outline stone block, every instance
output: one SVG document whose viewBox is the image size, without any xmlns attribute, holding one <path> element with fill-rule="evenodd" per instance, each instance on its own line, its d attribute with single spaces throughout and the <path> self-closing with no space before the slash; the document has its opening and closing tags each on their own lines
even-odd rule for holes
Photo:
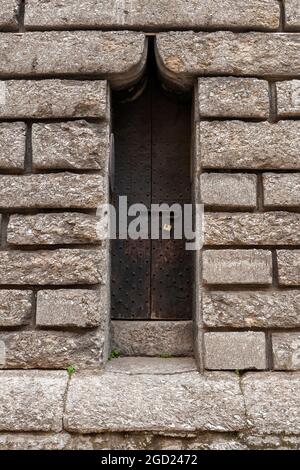
<svg viewBox="0 0 300 470">
<path fill-rule="evenodd" d="M 13 31 L 18 29 L 18 16 L 20 5 L 20 0 L 2 0 L 1 2 L 0 21 L 0 31 L 7 31 L 5 30 Z"/>
<path fill-rule="evenodd" d="M 107 180 L 100 175 L 94 174 L 84 174 L 66 173 L 61 173 L 38 174 L 26 175 L 0 175 L 0 207 L 5 209 L 10 208 L 16 209 L 21 208 L 45 208 L 54 209 L 63 208 L 86 209 L 95 209 L 101 204 L 107 202 Z"/>
<path fill-rule="evenodd" d="M 267 81 L 250 78 L 222 77 L 215 78 L 198 78 L 198 104 L 199 114 L 201 118 L 227 118 L 257 118 L 266 119 L 269 115 L 269 89 Z"/>
<path fill-rule="evenodd" d="M 204 4 L 195 0 L 173 0 L 172 5 L 166 0 L 161 0 L 149 2 L 145 0 L 132 0 L 125 7 L 123 2 L 118 1 L 113 3 L 109 0 L 103 0 L 99 3 L 94 0 L 83 0 L 79 3 L 72 0 L 66 0 L 62 3 L 58 0 L 43 1 L 39 0 L 27 0 L 27 5 L 25 19 L 25 24 L 28 28 L 37 29 L 45 28 L 56 29 L 83 28 L 81 27 L 114 29 L 116 28 L 144 30 L 148 31 L 177 28 L 185 29 L 202 28 L 212 29 L 225 28 L 276 30 L 279 25 L 280 12 L 278 3 L 274 0 L 250 0 L 246 3 L 242 0 L 207 0 Z"/>
<path fill-rule="evenodd" d="M 276 83 L 277 107 L 277 113 L 280 118 L 291 117 L 300 117 L 300 80 L 292 80 L 290 81 L 284 81 Z"/>
<path fill-rule="evenodd" d="M 112 348 L 116 349 L 126 356 L 159 356 L 165 354 L 173 356 L 191 356 L 193 353 L 193 339 L 192 322 L 188 321 L 112 321 Z"/>
<path fill-rule="evenodd" d="M 10 284 L 25 285 L 29 284 L 42 285 L 50 284 L 55 285 L 90 284 L 105 283 L 107 275 L 106 255 L 106 251 L 99 248 L 97 249 L 60 249 L 53 251 L 5 251 L 0 251 L 0 277 L 2 284 Z"/>
<path fill-rule="evenodd" d="M 300 74 L 299 33 L 263 33 L 259 32 L 237 33 L 222 31 L 210 33 L 202 32 L 160 32 L 157 37 L 157 54 L 161 72 L 165 79 L 182 88 L 191 87 L 195 77 L 203 75 L 222 75 L 284 78 L 293 75 L 297 76 Z"/>
<path fill-rule="evenodd" d="M 226 209 L 234 209 L 239 208 L 248 209 L 255 208 L 257 203 L 257 179 L 256 175 L 238 174 L 204 173 L 203 173 L 200 177 L 200 181 L 201 201 L 205 206 Z"/>
<path fill-rule="evenodd" d="M 62 371 L 0 371 L 0 393 L 1 397 L 0 406 L 0 431 L 20 431 L 18 432 L 42 431 L 46 432 L 53 431 L 57 432 L 62 430 L 62 423 L 64 403 L 64 395 L 66 391 L 68 377 L 66 372 Z"/>
<path fill-rule="evenodd" d="M 70 442 L 72 440 L 70 435 L 62 432 L 58 433 L 33 433 L 0 433 L 0 450 L 4 450 L 15 451 L 19 450 L 24 451 L 24 450 L 28 451 L 33 450 L 33 451 L 44 450 L 63 450 L 69 448 Z"/>
<path fill-rule="evenodd" d="M 204 323 L 207 327 L 246 328 L 292 328 L 300 326 L 300 292 L 297 290 L 279 291 L 256 291 L 225 292 L 217 291 L 207 291 L 203 293 L 202 301 L 203 319 Z"/>
<path fill-rule="evenodd" d="M 29 290 L 0 290 L 0 326 L 3 327 L 19 326 L 26 325 L 31 321 L 32 310 L 33 296 L 33 292 Z"/>
<path fill-rule="evenodd" d="M 85 333 L 36 330 L 33 331 L 0 332 L 0 368 L 5 369 L 66 369 L 70 366 L 74 366 L 76 370 L 83 368 L 97 368 L 104 362 L 104 345 L 105 339 L 103 331 L 98 330 Z M 37 397 L 36 402 L 40 399 Z"/>
<path fill-rule="evenodd" d="M 279 281 L 279 285 L 288 286 L 296 286 L 300 285 L 300 250 L 278 250 L 277 253 L 278 275 Z"/>
<path fill-rule="evenodd" d="M 265 173 L 263 176 L 263 187 L 264 203 L 265 207 L 270 208 L 281 208 L 279 207 L 288 208 L 298 208 L 300 204 L 300 173 L 274 174 L 276 173 Z"/>
<path fill-rule="evenodd" d="M 100 242 L 100 235 L 97 234 L 97 224 L 100 220 L 98 217 L 81 213 L 65 212 L 67 213 L 52 213 L 32 215 L 14 215 L 10 216 L 7 231 L 7 240 L 10 245 L 44 245 L 67 244 L 78 244 L 95 243 Z"/>
<path fill-rule="evenodd" d="M 300 29 L 300 4 L 299 0 L 284 0 L 285 14 L 285 29 L 299 31 Z"/>
<path fill-rule="evenodd" d="M 16 80 L 0 81 L 0 90 L 2 95 L 2 99 L 0 105 L 0 118 L 11 119 L 31 119 L 72 118 L 95 117 L 103 119 L 107 117 L 108 99 L 107 83 L 104 81 L 87 81 L 50 79 L 52 80 Z M 21 55 L 16 52 L 17 56 Z"/>
<path fill-rule="evenodd" d="M 245 425 L 245 418 L 243 401 L 238 382 L 238 377 L 234 374 L 221 372 L 202 375 L 197 372 L 169 373 L 153 374 L 149 372 L 145 374 L 128 374 L 127 369 L 121 366 L 116 358 L 113 362 L 115 368 L 100 374 L 76 374 L 72 379 L 68 393 L 64 425 L 66 430 L 78 433 L 94 433 L 107 431 L 111 432 L 144 431 L 164 431 L 175 432 L 200 430 L 205 431 L 234 431 L 243 429 Z"/>
<path fill-rule="evenodd" d="M 229 250 L 208 250 L 203 252 L 203 281 L 204 285 L 210 285 L 219 284 L 230 285 L 241 284 L 268 285 L 272 283 L 272 259 L 271 252 L 262 250 Z"/>
<path fill-rule="evenodd" d="M 107 323 L 109 314 L 108 309 L 108 294 L 106 286 L 102 286 L 99 290 L 70 289 L 50 290 L 42 290 L 37 293 L 37 304 L 36 325 L 44 327 L 75 327 L 88 328 L 100 326 L 104 330 Z"/>
<path fill-rule="evenodd" d="M 109 128 L 107 123 L 89 123 L 83 120 L 60 123 L 34 124 L 32 127 L 32 142 L 33 164 L 34 168 L 39 169 L 61 169 L 100 170 L 104 175 L 107 171 L 109 158 Z"/>
<path fill-rule="evenodd" d="M 287 212 L 267 212 L 263 213 L 205 213 L 204 236 L 204 243 L 209 246 L 220 245 L 278 245 L 300 245 L 300 214 Z"/>
<path fill-rule="evenodd" d="M 253 433 L 262 434 L 275 434 L 296 435 L 300 434 L 299 404 L 300 388 L 300 374 L 296 373 L 283 373 L 265 372 L 263 373 L 250 373 L 242 378 L 242 388 L 245 399 L 247 417 L 249 426 Z"/>
<path fill-rule="evenodd" d="M 212 332 L 204 334 L 205 362 L 206 369 L 217 370 L 234 370 L 255 369 L 260 370 L 266 368 L 266 342 L 264 333 L 247 331 L 249 332 Z"/>
<path fill-rule="evenodd" d="M 199 141 L 198 146 L 199 150 L 198 159 L 198 163 L 199 167 L 215 169 L 300 169 L 300 121 L 281 121 L 275 124 L 271 124 L 267 122 L 261 122 L 257 123 L 253 122 L 232 121 L 212 122 L 200 122 L 198 131 Z"/>
<path fill-rule="evenodd" d="M 272 336 L 273 357 L 274 365 L 275 370 L 300 370 L 300 333 L 286 332 L 288 333 L 273 333 Z"/>
<path fill-rule="evenodd" d="M 0 158 L 0 169 L 7 170 L 24 170 L 25 151 L 26 131 L 26 127 L 25 123 L 19 122 L 13 123 L 0 123 L 0 145 L 1 149 Z M 0 102 L 1 100 L 1 81 L 0 83 Z"/>
<path fill-rule="evenodd" d="M 117 31 L 43 31 L 39 32 L 29 32 L 17 34 L 5 33 L 0 33 L 0 75 L 8 78 L 29 77 L 58 78 L 65 75 L 75 75 L 79 77 L 95 77 L 108 79 L 113 87 L 128 87 L 140 78 L 144 70 L 146 55 L 146 47 L 147 41 L 144 34 L 139 32 Z"/>
</svg>

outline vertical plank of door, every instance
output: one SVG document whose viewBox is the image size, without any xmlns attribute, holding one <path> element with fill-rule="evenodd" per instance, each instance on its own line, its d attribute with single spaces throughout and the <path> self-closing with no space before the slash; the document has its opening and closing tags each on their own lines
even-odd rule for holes
<svg viewBox="0 0 300 470">
<path fill-rule="evenodd" d="M 170 97 L 158 85 L 153 87 L 152 124 L 152 203 L 189 203 L 191 198 L 190 181 L 190 152 L 191 106 L 189 102 L 180 102 L 177 97 Z M 151 295 L 151 319 L 167 319 L 171 320 L 190 319 L 192 315 L 192 265 L 193 261 L 191 252 L 185 251 L 185 240 L 152 240 Z"/>
<path fill-rule="evenodd" d="M 115 180 L 113 202 L 116 206 L 118 195 L 127 195 L 129 204 L 136 203 L 144 203 L 148 208 L 150 204 L 151 184 L 151 115 L 150 90 L 147 91 L 137 100 L 119 105 L 115 118 L 114 126 L 115 140 Z M 112 295 L 111 299 L 112 319 L 150 319 L 150 259 L 151 253 L 150 240 L 129 240 L 113 240 L 111 246 Z"/>
</svg>

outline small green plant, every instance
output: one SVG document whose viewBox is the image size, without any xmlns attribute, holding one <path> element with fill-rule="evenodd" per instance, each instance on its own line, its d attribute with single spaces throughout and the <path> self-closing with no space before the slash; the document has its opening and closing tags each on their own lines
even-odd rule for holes
<svg viewBox="0 0 300 470">
<path fill-rule="evenodd" d="M 240 376 L 240 370 L 238 369 L 235 370 L 236 375 Z"/>
<path fill-rule="evenodd" d="M 172 357 L 172 355 L 168 353 L 163 353 L 158 356 L 161 358 L 167 359 Z"/>
<path fill-rule="evenodd" d="M 70 378 L 75 372 L 76 370 L 76 367 L 73 365 L 69 365 L 67 368 L 67 371 Z"/>
<path fill-rule="evenodd" d="M 108 360 L 113 360 L 111 359 L 119 358 L 121 356 L 121 352 L 117 350 L 115 350 L 115 349 L 111 351 L 108 357 Z"/>
</svg>

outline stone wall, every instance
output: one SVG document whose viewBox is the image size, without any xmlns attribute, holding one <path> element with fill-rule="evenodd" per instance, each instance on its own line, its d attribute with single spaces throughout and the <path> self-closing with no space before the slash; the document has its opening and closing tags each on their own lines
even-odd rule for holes
<svg viewBox="0 0 300 470">
<path fill-rule="evenodd" d="M 252 369 L 299 370 L 299 337 L 300 315 L 296 313 L 299 295 L 299 232 L 296 227 L 299 223 L 300 184 L 299 163 L 299 123 L 300 109 L 298 105 L 300 93 L 299 81 L 289 78 L 283 81 L 260 78 L 221 77 L 217 78 L 199 78 L 198 83 L 198 121 L 197 125 L 199 186 L 200 198 L 207 208 L 205 220 L 205 248 L 202 259 L 202 274 L 203 290 L 200 326 L 204 333 L 203 346 L 205 353 L 205 367 L 211 369 Z M 295 64 L 291 59 L 290 75 Z"/>
<path fill-rule="evenodd" d="M 299 212 L 300 192 L 300 0 L 209 0 L 205 2 L 174 0 L 170 10 L 170 1 L 23 0 L 3 0 L 0 13 L 0 199 L 1 211 L 0 298 L 0 449 L 99 449 L 103 448 L 188 449 L 291 449 L 300 447 L 300 274 Z M 143 76 L 147 54 L 147 33 L 155 34 L 156 56 L 163 82 L 177 92 L 194 90 L 193 184 L 195 201 L 205 204 L 205 247 L 198 256 L 195 274 L 194 351 L 198 366 L 192 359 L 124 358 L 106 362 L 110 347 L 109 302 L 109 244 L 100 240 L 96 230 L 96 208 L 109 200 L 109 172 L 111 121 L 111 90 L 128 89 Z M 135 322 L 121 331 L 124 355 L 153 355 L 172 338 L 172 355 L 192 355 L 191 323 L 183 322 L 146 324 Z M 76 373 L 67 375 L 66 368 L 76 365 Z M 123 325 L 114 323 L 113 332 Z"/>
</svg>

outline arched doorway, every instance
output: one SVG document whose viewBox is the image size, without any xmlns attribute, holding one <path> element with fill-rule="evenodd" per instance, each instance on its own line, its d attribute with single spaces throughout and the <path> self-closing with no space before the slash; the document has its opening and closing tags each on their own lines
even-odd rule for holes
<svg viewBox="0 0 300 470">
<path fill-rule="evenodd" d="M 191 160 L 191 96 L 174 94 L 165 89 L 160 81 L 155 61 L 153 43 L 150 42 L 147 68 L 143 83 L 134 90 L 113 94 L 113 128 L 115 143 L 115 164 L 112 202 L 117 206 L 119 196 L 127 196 L 128 204 L 141 203 L 145 204 L 150 212 L 151 204 L 172 203 L 186 204 L 191 202 L 191 180 L 190 176 Z M 111 302 L 113 319 L 174 320 L 189 320 L 192 316 L 192 253 L 185 250 L 185 240 L 172 239 L 172 222 L 167 229 L 171 231 L 171 240 L 113 240 L 111 252 L 112 256 L 112 277 Z"/>
</svg>

